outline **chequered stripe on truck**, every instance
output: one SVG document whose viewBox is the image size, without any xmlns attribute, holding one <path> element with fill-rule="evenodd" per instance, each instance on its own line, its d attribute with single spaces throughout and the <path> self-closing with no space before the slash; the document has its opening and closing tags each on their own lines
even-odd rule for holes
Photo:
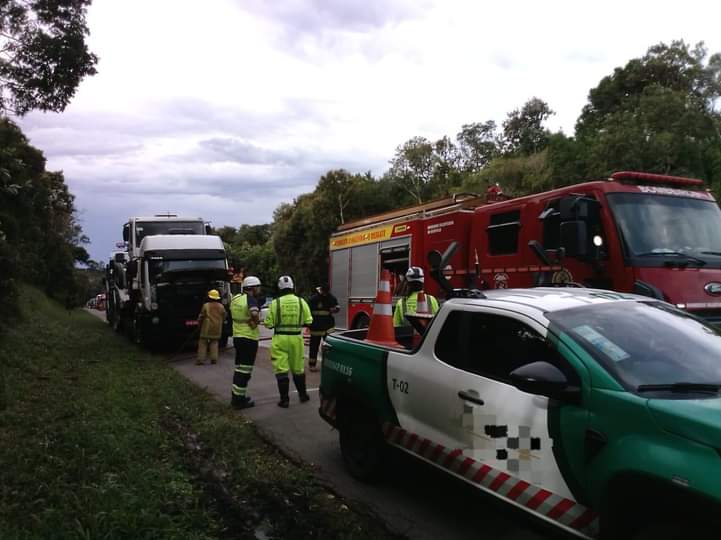
<svg viewBox="0 0 721 540">
<path fill-rule="evenodd" d="M 596 513 L 580 504 L 522 480 L 468 457 L 464 456 L 461 449 L 450 449 L 389 423 L 383 425 L 384 436 L 387 442 L 423 458 L 492 493 L 513 502 L 527 510 L 590 538 L 598 537 L 599 527 L 598 517 Z"/>
</svg>

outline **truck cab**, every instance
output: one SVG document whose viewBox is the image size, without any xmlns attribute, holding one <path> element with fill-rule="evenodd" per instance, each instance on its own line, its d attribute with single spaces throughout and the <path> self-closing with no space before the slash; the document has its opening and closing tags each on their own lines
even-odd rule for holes
<svg viewBox="0 0 721 540">
<path fill-rule="evenodd" d="M 159 214 L 154 216 L 142 217 L 131 217 L 123 227 L 123 239 L 127 243 L 129 256 L 132 260 L 140 255 L 140 248 L 142 241 L 146 236 L 161 235 L 203 235 L 210 234 L 210 226 L 202 218 L 180 217 L 175 214 Z"/>
<path fill-rule="evenodd" d="M 221 302 L 227 307 L 230 301 L 230 288 L 228 280 L 228 266 L 223 243 L 220 237 L 212 235 L 173 235 L 148 235 L 140 242 L 138 258 L 131 263 L 130 271 L 137 286 L 137 302 L 134 325 L 144 335 L 173 335 L 186 334 L 197 327 L 197 317 L 210 289 L 217 289 L 221 295 Z M 223 336 L 224 343 L 230 334 L 230 326 L 226 323 Z"/>
</svg>

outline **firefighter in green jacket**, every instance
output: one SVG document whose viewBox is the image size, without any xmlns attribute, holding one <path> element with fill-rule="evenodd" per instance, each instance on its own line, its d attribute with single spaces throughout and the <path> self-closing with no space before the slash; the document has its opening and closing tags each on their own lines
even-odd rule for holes
<svg viewBox="0 0 721 540">
<path fill-rule="evenodd" d="M 231 404 L 234 408 L 243 409 L 254 406 L 254 402 L 247 394 L 247 388 L 252 372 L 257 354 L 259 338 L 259 318 L 260 308 L 258 304 L 258 297 L 261 283 L 258 277 L 248 276 L 242 280 L 242 292 L 233 296 L 230 307 L 231 316 L 233 325 L 233 342 L 235 350 L 235 368 L 233 378 L 231 397 Z"/>
<path fill-rule="evenodd" d="M 289 404 L 289 372 L 292 373 L 294 383 L 302 403 L 306 402 L 310 399 L 307 393 L 304 369 L 304 345 L 302 330 L 304 326 L 309 326 L 313 320 L 309 307 L 306 301 L 294 294 L 294 283 L 290 276 L 284 275 L 279 278 L 278 283 L 279 296 L 270 305 L 268 314 L 264 322 L 265 326 L 274 330 L 271 346 L 271 357 L 273 369 L 276 377 L 280 396 L 279 407 L 288 408 Z"/>
<path fill-rule="evenodd" d="M 395 327 L 410 326 L 409 322 L 405 318 L 405 314 L 416 314 L 417 298 L 418 292 L 423 291 L 424 283 L 424 276 L 423 269 L 415 266 L 411 266 L 406 273 L 406 281 L 408 285 L 409 294 L 399 299 L 396 304 L 393 316 L 393 323 Z M 433 296 L 426 293 L 425 295 L 429 310 L 431 314 L 435 315 L 439 309 L 439 304 L 437 299 Z"/>
</svg>

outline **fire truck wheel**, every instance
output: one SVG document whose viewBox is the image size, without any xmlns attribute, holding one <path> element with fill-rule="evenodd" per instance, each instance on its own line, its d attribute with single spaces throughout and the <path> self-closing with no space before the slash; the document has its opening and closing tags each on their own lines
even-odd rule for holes
<svg viewBox="0 0 721 540">
<path fill-rule="evenodd" d="M 363 329 L 369 327 L 370 319 L 365 313 L 361 313 L 355 318 L 353 322 L 352 329 Z"/>
</svg>

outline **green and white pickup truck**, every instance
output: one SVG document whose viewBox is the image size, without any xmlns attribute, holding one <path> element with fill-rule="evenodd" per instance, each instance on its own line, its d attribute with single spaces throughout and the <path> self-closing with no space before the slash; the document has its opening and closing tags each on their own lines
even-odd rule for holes
<svg viewBox="0 0 721 540">
<path fill-rule="evenodd" d="M 383 475 L 384 452 L 392 445 L 484 491 L 578 536 L 590 538 L 721 538 L 718 520 L 721 513 L 721 335 L 718 330 L 668 304 L 643 297 L 589 289 L 536 289 L 487 291 L 484 298 L 454 298 L 445 303 L 414 350 L 385 347 L 364 341 L 365 329 L 329 335 L 323 351 L 320 415 L 339 430 L 341 451 L 349 473 L 362 480 Z"/>
</svg>

